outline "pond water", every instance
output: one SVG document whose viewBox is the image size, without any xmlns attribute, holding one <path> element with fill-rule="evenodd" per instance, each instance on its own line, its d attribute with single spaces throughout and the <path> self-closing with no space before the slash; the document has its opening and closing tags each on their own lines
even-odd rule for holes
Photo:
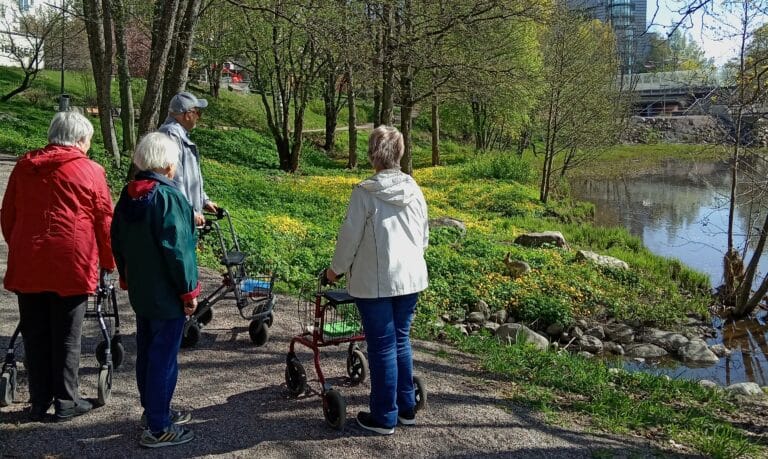
<svg viewBox="0 0 768 459">
<path fill-rule="evenodd" d="M 592 202 L 595 206 L 595 224 L 603 226 L 623 226 L 636 236 L 655 254 L 678 259 L 685 264 L 708 275 L 713 286 L 721 285 L 723 280 L 722 258 L 727 244 L 728 201 L 730 182 L 730 165 L 726 162 L 710 162 L 704 163 L 668 161 L 652 173 L 616 180 L 574 180 L 570 183 L 575 199 Z M 755 320 L 727 322 L 715 317 L 713 323 L 717 330 L 717 337 L 708 340 L 709 344 L 722 343 L 734 352 L 728 357 L 721 358 L 717 365 L 705 368 L 691 368 L 671 360 L 652 365 L 626 362 L 625 367 L 666 374 L 676 378 L 709 379 L 725 384 L 749 381 L 768 386 L 768 318 L 765 312 L 760 312 Z M 743 243 L 747 229 L 755 226 L 754 197 L 767 191 L 764 186 L 755 189 L 740 189 L 738 194 L 744 197 L 737 207 L 735 223 L 738 243 Z M 759 170 L 763 177 L 768 176 L 768 169 L 762 161 L 748 164 L 751 170 Z M 763 257 L 759 269 L 762 274 L 768 271 L 768 257 Z"/>
</svg>

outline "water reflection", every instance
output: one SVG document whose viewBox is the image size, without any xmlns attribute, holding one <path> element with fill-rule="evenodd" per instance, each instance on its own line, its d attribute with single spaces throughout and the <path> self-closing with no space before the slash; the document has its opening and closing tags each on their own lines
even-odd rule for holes
<svg viewBox="0 0 768 459">
<path fill-rule="evenodd" d="M 669 161 L 652 174 L 615 180 L 594 181 L 590 180 L 573 181 L 571 187 L 575 198 L 595 203 L 595 223 L 601 226 L 622 226 L 641 239 L 653 253 L 680 260 L 687 265 L 708 275 L 713 286 L 721 285 L 723 279 L 722 258 L 727 246 L 728 201 L 730 181 L 730 168 L 728 162 L 688 163 Z M 737 243 L 744 241 L 747 229 L 755 227 L 753 222 L 758 216 L 752 203 L 765 189 L 743 187 L 738 191 L 743 201 L 737 206 L 736 225 Z M 768 261 L 763 260 L 759 267 L 762 273 L 768 268 Z M 749 167 L 762 166 L 758 164 Z"/>
<path fill-rule="evenodd" d="M 726 162 L 695 163 L 668 161 L 652 174 L 610 181 L 572 181 L 571 186 L 575 198 L 592 202 L 595 206 L 595 223 L 602 226 L 623 226 L 636 236 L 654 253 L 679 260 L 691 267 L 708 275 L 713 286 L 721 285 L 723 279 L 722 260 L 727 244 L 728 202 L 730 179 L 730 165 Z M 733 351 L 731 355 L 720 359 L 717 365 L 705 368 L 687 367 L 671 359 L 652 363 L 624 362 L 625 368 L 665 374 L 675 378 L 709 379 L 725 385 L 748 381 L 768 386 L 768 328 L 766 314 L 763 310 L 755 320 L 733 322 L 715 318 L 713 323 L 717 330 L 717 337 L 708 340 L 709 344 L 723 344 Z M 750 228 L 754 228 L 760 206 L 756 204 L 766 190 L 765 186 L 741 186 L 738 192 L 741 202 L 737 205 L 736 224 L 737 243 L 743 243 Z M 744 165 L 744 169 L 763 177 L 768 175 L 764 162 L 753 161 Z M 764 256 L 758 268 L 761 274 L 768 270 L 768 257 Z"/>
</svg>

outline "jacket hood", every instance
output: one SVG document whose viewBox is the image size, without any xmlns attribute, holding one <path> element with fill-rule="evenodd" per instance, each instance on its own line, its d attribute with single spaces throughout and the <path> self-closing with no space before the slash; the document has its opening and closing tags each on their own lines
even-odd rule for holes
<svg viewBox="0 0 768 459">
<path fill-rule="evenodd" d="M 359 186 L 367 191 L 380 200 L 387 203 L 404 207 L 413 201 L 418 196 L 417 192 L 418 188 L 412 177 L 402 172 L 398 169 L 387 169 L 379 172 L 375 175 L 361 182 Z"/>
<path fill-rule="evenodd" d="M 87 159 L 87 156 L 78 148 L 74 146 L 67 146 L 48 144 L 45 148 L 29 152 L 19 160 L 16 167 L 28 173 L 43 175 L 49 175 L 58 169 L 65 163 L 81 159 Z"/>
<path fill-rule="evenodd" d="M 170 180 L 163 176 L 154 172 L 148 171 L 142 171 L 137 174 L 135 180 L 131 181 L 124 187 L 120 201 L 120 207 L 119 211 L 124 215 L 127 221 L 133 222 L 142 219 L 154 197 L 160 184 L 164 184 L 168 186 L 174 186 Z"/>
</svg>

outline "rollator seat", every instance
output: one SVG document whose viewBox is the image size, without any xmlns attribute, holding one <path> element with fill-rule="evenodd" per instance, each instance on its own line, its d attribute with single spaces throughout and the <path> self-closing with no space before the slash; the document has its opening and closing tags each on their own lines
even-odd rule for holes
<svg viewBox="0 0 768 459">
<path fill-rule="evenodd" d="M 221 259 L 221 263 L 226 266 L 235 266 L 240 265 L 244 262 L 246 258 L 246 254 L 242 252 L 238 251 L 232 251 L 226 253 L 224 257 Z"/>
</svg>

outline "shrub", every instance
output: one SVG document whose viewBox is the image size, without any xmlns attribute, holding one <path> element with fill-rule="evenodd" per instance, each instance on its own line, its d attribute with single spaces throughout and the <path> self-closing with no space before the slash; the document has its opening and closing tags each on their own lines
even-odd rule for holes
<svg viewBox="0 0 768 459">
<path fill-rule="evenodd" d="M 464 173 L 467 178 L 478 179 L 488 179 L 507 180 L 522 183 L 528 183 L 534 178 L 534 174 L 529 162 L 514 155 L 507 153 L 486 153 L 478 157 L 464 166 Z"/>
</svg>

